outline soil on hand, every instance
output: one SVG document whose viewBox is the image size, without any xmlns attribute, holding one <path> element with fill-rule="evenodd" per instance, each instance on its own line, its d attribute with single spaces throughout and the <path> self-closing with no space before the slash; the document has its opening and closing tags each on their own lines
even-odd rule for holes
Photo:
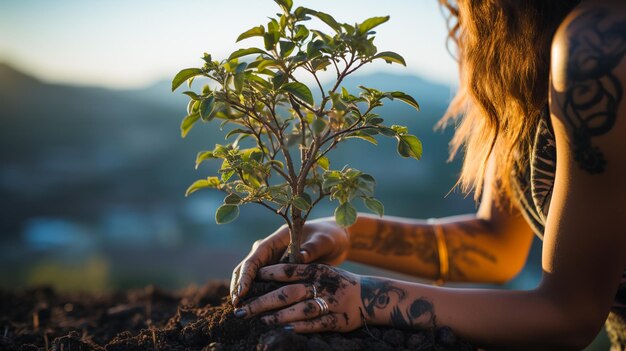
<svg viewBox="0 0 626 351">
<path fill-rule="evenodd" d="M 244 320 L 234 317 L 225 282 L 214 282 L 201 287 L 190 287 L 175 293 L 166 292 L 154 287 L 110 294 L 59 294 L 49 288 L 40 288 L 17 292 L 0 292 L 0 350 L 78 351 L 95 350 L 284 350 L 292 351 L 309 350 L 475 350 L 472 346 L 456 337 L 448 327 L 418 331 L 408 331 L 389 328 L 366 327 L 347 334 L 329 333 L 302 335 L 265 325 L 257 318 Z M 268 287 L 259 285 L 255 294 L 261 294 Z"/>
</svg>

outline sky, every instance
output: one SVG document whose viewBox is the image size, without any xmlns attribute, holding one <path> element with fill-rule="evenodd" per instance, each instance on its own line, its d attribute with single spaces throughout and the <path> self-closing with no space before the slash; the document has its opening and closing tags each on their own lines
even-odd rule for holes
<svg viewBox="0 0 626 351">
<path fill-rule="evenodd" d="M 272 0 L 217 1 L 213 0 L 54 0 L 2 0 L 0 4 L 0 60 L 48 82 L 115 88 L 139 88 L 164 79 L 171 79 L 181 68 L 201 66 L 202 52 L 210 52 L 215 59 L 225 58 L 235 49 L 254 45 L 255 41 L 235 43 L 237 35 L 254 26 L 267 23 L 267 18 L 280 10 Z M 436 0 L 394 0 L 390 1 L 370 0 L 294 0 L 294 6 L 303 6 L 330 13 L 340 22 L 355 23 L 374 16 L 391 15 L 391 21 L 377 28 L 376 44 L 380 51 L 395 51 L 403 55 L 407 62 L 407 68 L 393 66 L 380 62 L 363 71 L 389 71 L 401 74 L 419 75 L 427 79 L 446 84 L 454 84 L 457 79 L 456 64 L 445 49 L 446 25 Z"/>
</svg>

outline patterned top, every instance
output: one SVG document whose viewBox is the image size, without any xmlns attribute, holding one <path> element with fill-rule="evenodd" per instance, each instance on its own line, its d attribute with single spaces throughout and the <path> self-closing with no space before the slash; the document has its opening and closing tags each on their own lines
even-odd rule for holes
<svg viewBox="0 0 626 351">
<path fill-rule="evenodd" d="M 517 191 L 523 214 L 535 233 L 542 239 L 544 232 L 554 186 L 556 167 L 556 145 L 554 133 L 550 120 L 549 110 L 547 108 L 542 112 L 542 117 L 536 131 L 534 143 L 528 168 L 519 174 L 517 183 L 518 187 Z M 619 318 L 623 322 L 626 318 L 626 269 L 622 275 L 622 280 L 616 295 L 609 320 Z M 621 338 L 625 337 L 626 332 L 621 325 L 620 330 Z"/>
</svg>

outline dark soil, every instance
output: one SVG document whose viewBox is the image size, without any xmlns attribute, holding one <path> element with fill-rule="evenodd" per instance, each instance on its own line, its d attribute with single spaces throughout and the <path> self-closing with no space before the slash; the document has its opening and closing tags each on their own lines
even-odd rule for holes
<svg viewBox="0 0 626 351">
<path fill-rule="evenodd" d="M 40 288 L 17 292 L 0 292 L 0 350 L 80 351 L 89 350 L 284 350 L 292 351 L 312 350 L 475 350 L 472 346 L 456 337 L 448 328 L 419 331 L 407 331 L 389 328 L 369 327 L 345 334 L 331 333 L 303 335 L 264 325 L 259 319 L 243 320 L 234 317 L 232 307 L 228 299 L 228 288 L 224 282 L 215 282 L 202 287 L 190 287 L 175 293 L 166 292 L 154 287 L 126 292 L 107 294 L 59 294 L 49 288 Z"/>
</svg>

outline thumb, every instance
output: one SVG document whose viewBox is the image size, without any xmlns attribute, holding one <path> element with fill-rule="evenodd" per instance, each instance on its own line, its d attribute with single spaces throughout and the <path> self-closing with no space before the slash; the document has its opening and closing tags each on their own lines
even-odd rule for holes
<svg viewBox="0 0 626 351">
<path fill-rule="evenodd" d="M 312 237 L 312 239 L 302 244 L 300 254 L 301 252 L 303 263 L 310 263 L 318 261 L 319 259 L 328 255 L 332 252 L 333 248 L 332 241 L 327 235 L 317 235 Z"/>
</svg>

